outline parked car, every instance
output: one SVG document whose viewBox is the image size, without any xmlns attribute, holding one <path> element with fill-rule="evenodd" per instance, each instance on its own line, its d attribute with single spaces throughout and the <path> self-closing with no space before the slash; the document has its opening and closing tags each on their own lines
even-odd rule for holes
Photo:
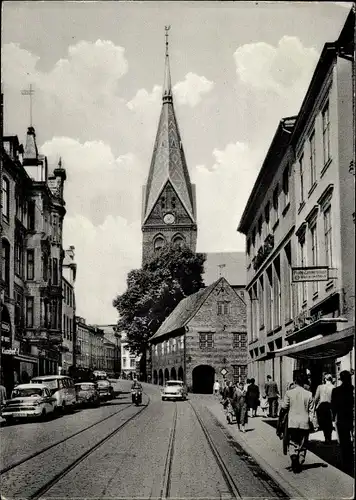
<svg viewBox="0 0 356 500">
<path fill-rule="evenodd" d="M 79 383 L 76 383 L 75 386 L 77 401 L 78 406 L 93 406 L 98 407 L 100 404 L 100 397 L 98 389 L 96 384 L 91 382 L 83 382 Z"/>
<path fill-rule="evenodd" d="M 105 401 L 110 400 L 114 398 L 114 392 L 113 388 L 108 380 L 98 380 L 97 382 L 97 386 L 99 394 L 100 399 Z"/>
<path fill-rule="evenodd" d="M 101 370 L 94 370 L 93 375 L 96 380 L 107 380 L 108 377 L 106 372 Z"/>
<path fill-rule="evenodd" d="M 17 385 L 13 390 L 10 399 L 7 400 L 2 411 L 2 417 L 5 418 L 8 424 L 17 419 L 28 418 L 40 418 L 44 419 L 55 411 L 56 399 L 51 394 L 49 389 L 43 384 L 32 384 L 30 383 Z"/>
<path fill-rule="evenodd" d="M 43 375 L 31 379 L 31 384 L 43 384 L 49 389 L 51 394 L 56 400 L 55 404 L 56 408 L 54 409 L 63 411 L 67 409 L 74 409 L 76 405 L 76 393 L 74 385 L 74 381 L 70 377 L 62 375 Z"/>
<path fill-rule="evenodd" d="M 162 401 L 169 399 L 178 400 L 176 399 L 186 400 L 187 398 L 187 389 L 185 385 L 182 381 L 172 380 L 171 381 L 167 381 L 161 393 L 162 399 Z"/>
</svg>

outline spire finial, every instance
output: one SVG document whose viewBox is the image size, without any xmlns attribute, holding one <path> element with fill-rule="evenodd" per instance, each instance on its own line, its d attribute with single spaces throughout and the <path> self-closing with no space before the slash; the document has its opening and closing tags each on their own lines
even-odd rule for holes
<svg viewBox="0 0 356 500">
<path fill-rule="evenodd" d="M 171 101 L 172 97 L 171 86 L 171 80 L 169 62 L 168 41 L 168 30 L 169 32 L 171 26 L 169 26 L 171 25 L 165 26 L 165 74 L 164 81 L 163 94 L 163 98 L 164 102 L 166 102 Z"/>
<path fill-rule="evenodd" d="M 59 157 L 58 166 L 60 168 L 62 168 L 62 157 L 61 156 Z"/>
<path fill-rule="evenodd" d="M 33 125 L 32 120 L 32 97 L 35 92 L 32 86 L 32 84 L 30 84 L 29 87 L 29 89 L 25 89 L 21 91 L 21 94 L 24 95 L 28 95 L 30 100 L 30 127 L 34 126 Z"/>
</svg>

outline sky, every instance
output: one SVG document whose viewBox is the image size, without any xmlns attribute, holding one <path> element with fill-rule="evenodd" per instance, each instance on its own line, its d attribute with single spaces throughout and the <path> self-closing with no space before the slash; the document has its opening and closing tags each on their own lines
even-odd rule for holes
<svg viewBox="0 0 356 500">
<path fill-rule="evenodd" d="M 30 120 L 29 98 L 20 93 L 31 84 L 35 90 L 33 101 L 33 120 L 40 152 L 47 156 L 52 170 L 61 156 L 67 175 L 64 194 L 67 212 L 64 223 L 64 247 L 74 246 L 77 265 L 76 297 L 77 313 L 91 323 L 115 323 L 118 317 L 111 300 L 126 290 L 126 277 L 129 270 L 141 267 L 141 192 L 147 178 L 161 107 L 165 47 L 164 26 L 170 25 L 169 48 L 175 110 L 191 178 L 197 189 L 198 237 L 197 252 L 244 251 L 244 238 L 236 229 L 263 160 L 281 118 L 297 114 L 324 44 L 337 39 L 352 4 L 345 2 L 159 2 L 107 2 L 5 1 L 2 5 L 2 80 L 4 96 L 4 134 L 17 135 L 24 144 Z"/>
</svg>

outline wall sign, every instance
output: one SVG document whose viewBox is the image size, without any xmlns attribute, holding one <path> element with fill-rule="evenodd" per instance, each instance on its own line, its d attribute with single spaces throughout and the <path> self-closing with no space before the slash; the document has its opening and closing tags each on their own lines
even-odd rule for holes
<svg viewBox="0 0 356 500">
<path fill-rule="evenodd" d="M 2 354 L 7 355 L 18 355 L 19 353 L 19 348 L 13 348 L 5 349 L 7 348 L 2 348 Z"/>
<path fill-rule="evenodd" d="M 296 267 L 292 269 L 292 282 L 304 282 L 313 281 L 311 282 L 320 281 L 325 281 L 330 280 L 328 271 L 328 267 Z"/>
</svg>

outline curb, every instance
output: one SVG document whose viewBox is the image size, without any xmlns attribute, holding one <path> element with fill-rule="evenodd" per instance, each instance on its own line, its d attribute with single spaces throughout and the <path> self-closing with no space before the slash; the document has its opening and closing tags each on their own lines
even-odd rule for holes
<svg viewBox="0 0 356 500">
<path fill-rule="evenodd" d="M 239 439 L 239 437 L 234 434 L 228 426 L 224 425 L 224 426 L 232 437 L 256 462 L 280 487 L 284 492 L 288 498 L 293 499 L 306 499 L 307 497 L 303 495 L 300 491 L 293 486 L 276 470 L 272 467 L 252 448 L 243 440 Z M 216 415 L 212 412 L 210 408 L 207 408 L 211 415 L 216 418 Z"/>
</svg>

